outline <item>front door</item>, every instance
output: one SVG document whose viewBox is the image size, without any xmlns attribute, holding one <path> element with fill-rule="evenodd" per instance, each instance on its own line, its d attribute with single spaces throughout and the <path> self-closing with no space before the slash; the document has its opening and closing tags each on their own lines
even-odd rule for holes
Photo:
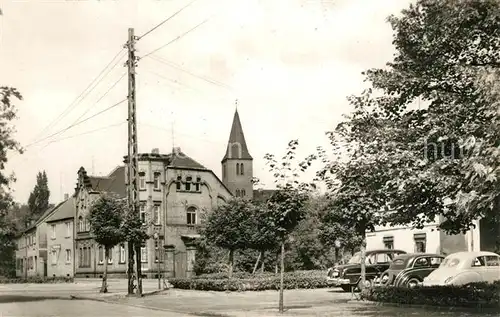
<svg viewBox="0 0 500 317">
<path fill-rule="evenodd" d="M 177 278 L 182 278 L 186 277 L 187 265 L 187 253 L 182 251 L 175 251 L 174 254 L 174 276 Z"/>
</svg>

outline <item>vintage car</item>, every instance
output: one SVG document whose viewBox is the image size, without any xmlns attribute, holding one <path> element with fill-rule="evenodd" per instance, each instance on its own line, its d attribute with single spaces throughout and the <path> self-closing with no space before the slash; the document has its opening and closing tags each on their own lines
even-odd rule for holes
<svg viewBox="0 0 500 317">
<path fill-rule="evenodd" d="M 327 276 L 327 280 L 330 285 L 341 287 L 344 291 L 348 292 L 359 286 L 361 273 L 361 268 L 360 253 L 358 252 L 351 258 L 347 264 L 343 265 L 338 265 L 328 270 Z M 392 249 L 385 249 L 381 250 L 374 250 L 366 251 L 366 257 L 365 261 L 366 267 L 366 286 L 368 287 L 372 285 L 375 278 L 381 275 L 380 274 L 388 269 L 393 259 L 397 256 L 406 253 L 405 251 Z"/>
<path fill-rule="evenodd" d="M 390 265 L 389 269 L 382 273 L 377 281 L 379 283 L 384 286 L 408 287 L 411 288 L 421 284 L 426 276 L 439 267 L 444 258 L 442 255 L 425 253 L 411 253 L 409 254 L 405 254 L 395 257 Z"/>
<path fill-rule="evenodd" d="M 423 282 L 423 286 L 444 285 L 463 285 L 475 282 L 492 282 L 500 280 L 500 255 L 492 252 L 480 251 L 478 252 L 459 252 L 448 255 L 443 261 L 440 266 L 425 278 Z"/>
</svg>

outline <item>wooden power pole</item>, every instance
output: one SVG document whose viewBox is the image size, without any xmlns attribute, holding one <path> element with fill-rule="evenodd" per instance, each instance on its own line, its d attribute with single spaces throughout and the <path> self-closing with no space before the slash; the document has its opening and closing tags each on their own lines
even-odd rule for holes
<svg viewBox="0 0 500 317">
<path fill-rule="evenodd" d="M 139 217 L 138 175 L 138 156 L 137 133 L 136 108 L 136 93 L 135 70 L 136 63 L 135 48 L 136 39 L 133 28 L 128 28 L 128 40 L 127 44 L 128 54 L 128 141 L 127 172 L 127 189 L 128 205 L 132 213 L 135 217 Z M 137 295 L 142 297 L 141 258 L 141 245 L 135 245 L 130 240 L 128 243 L 128 293 L 133 294 L 134 283 L 133 279 L 134 265 L 134 250 L 135 252 L 135 273 L 137 281 Z"/>
</svg>

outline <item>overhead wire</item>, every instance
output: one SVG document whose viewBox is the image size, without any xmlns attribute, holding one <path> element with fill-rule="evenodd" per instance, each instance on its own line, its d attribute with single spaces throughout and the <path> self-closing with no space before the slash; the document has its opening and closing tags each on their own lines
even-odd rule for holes
<svg viewBox="0 0 500 317">
<path fill-rule="evenodd" d="M 194 0 L 192 1 L 180 9 L 170 16 L 154 27 L 137 38 L 137 40 L 139 40 L 143 38 L 147 35 L 149 34 L 165 23 L 167 22 L 180 13 L 188 7 L 197 1 L 199 0 Z"/>
<path fill-rule="evenodd" d="M 33 140 L 36 140 L 46 133 L 46 132 L 66 115 L 74 108 L 102 81 L 116 66 L 120 61 L 122 57 L 114 64 L 113 63 L 121 54 L 125 50 L 122 48 L 90 83 L 77 97 L 72 103 L 68 105 L 66 109 L 57 117 L 46 126 Z M 113 64 L 111 68 L 108 67 Z M 105 75 L 106 69 L 108 71 Z"/>
<path fill-rule="evenodd" d="M 119 105 L 127 100 L 127 98 L 124 99 L 101 111 L 93 115 L 92 116 L 78 122 L 76 122 L 69 126 L 40 140 L 27 145 L 26 148 L 39 143 L 45 140 L 60 134 L 68 130 L 97 116 L 105 112 L 110 110 Z"/>
<path fill-rule="evenodd" d="M 188 34 L 201 26 L 209 20 L 211 18 L 208 18 L 206 19 L 192 28 L 173 39 L 167 43 L 142 56 L 141 58 L 147 57 L 152 54 L 175 42 Z"/>
</svg>

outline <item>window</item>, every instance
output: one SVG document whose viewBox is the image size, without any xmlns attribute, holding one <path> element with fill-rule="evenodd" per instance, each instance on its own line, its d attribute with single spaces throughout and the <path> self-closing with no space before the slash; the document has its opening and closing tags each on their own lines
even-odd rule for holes
<svg viewBox="0 0 500 317">
<path fill-rule="evenodd" d="M 144 172 L 140 172 L 139 175 L 139 189 L 143 190 L 143 189 L 147 188 L 146 187 L 145 173 Z"/>
<path fill-rule="evenodd" d="M 196 178 L 195 189 L 197 192 L 201 190 L 200 189 L 201 178 L 199 177 Z"/>
<path fill-rule="evenodd" d="M 56 265 L 57 263 L 57 252 L 56 250 L 52 250 L 51 253 L 52 265 Z"/>
<path fill-rule="evenodd" d="M 36 234 L 34 234 L 32 238 L 33 242 L 33 245 L 36 245 Z"/>
<path fill-rule="evenodd" d="M 79 248 L 78 257 L 78 263 L 79 267 L 82 267 L 83 265 L 83 248 Z"/>
<path fill-rule="evenodd" d="M 148 255 L 147 248 L 145 244 L 143 244 L 143 246 L 141 248 L 141 262 L 143 263 L 147 263 L 148 261 Z"/>
<path fill-rule="evenodd" d="M 71 251 L 70 249 L 66 249 L 66 263 L 70 263 L 71 261 Z"/>
<path fill-rule="evenodd" d="M 484 257 L 479 257 L 475 258 L 472 264 L 472 267 L 482 267 L 486 266 L 485 260 Z"/>
<path fill-rule="evenodd" d="M 394 237 L 392 236 L 385 236 L 387 237 L 383 237 L 384 248 L 387 249 L 394 249 Z"/>
<path fill-rule="evenodd" d="M 499 267 L 500 265 L 500 258 L 497 256 L 485 256 L 486 264 L 489 267 Z"/>
<path fill-rule="evenodd" d="M 71 237 L 71 222 L 66 222 L 66 237 Z"/>
<path fill-rule="evenodd" d="M 56 228 L 55 224 L 52 224 L 51 227 L 51 238 L 54 239 L 56 238 Z"/>
<path fill-rule="evenodd" d="M 181 184 L 182 178 L 181 176 L 177 176 L 176 187 L 177 190 L 181 190 Z"/>
<path fill-rule="evenodd" d="M 78 221 L 78 230 L 79 232 L 83 232 L 84 231 L 83 224 L 83 220 L 82 216 L 79 216 Z"/>
<path fill-rule="evenodd" d="M 162 175 L 158 172 L 155 172 L 154 175 L 154 188 L 155 190 L 159 190 L 160 188 L 160 175 Z"/>
<path fill-rule="evenodd" d="M 236 163 L 236 175 L 239 175 L 240 173 L 240 164 L 238 163 Z"/>
<path fill-rule="evenodd" d="M 414 249 L 415 253 L 425 253 L 426 251 L 426 235 L 425 233 L 421 233 L 419 234 L 415 234 L 414 237 L 414 242 L 415 244 Z"/>
<path fill-rule="evenodd" d="M 429 265 L 429 263 L 428 258 L 418 258 L 415 260 L 414 267 L 428 267 Z"/>
<path fill-rule="evenodd" d="M 160 206 L 158 205 L 154 205 L 153 210 L 153 218 L 154 224 L 159 225 L 160 225 Z"/>
<path fill-rule="evenodd" d="M 84 220 L 85 224 L 85 231 L 88 232 L 90 231 L 90 223 L 88 219 L 86 219 Z"/>
<path fill-rule="evenodd" d="M 99 246 L 98 251 L 98 258 L 99 264 L 102 264 L 104 261 L 104 248 L 101 246 Z"/>
<path fill-rule="evenodd" d="M 189 175 L 188 177 L 186 177 L 185 189 L 186 191 L 190 191 L 191 189 L 191 183 L 192 179 Z"/>
<path fill-rule="evenodd" d="M 189 207 L 187 210 L 187 224 L 190 225 L 195 225 L 196 223 L 196 208 L 194 207 Z"/>
<path fill-rule="evenodd" d="M 146 221 L 146 217 L 145 204 L 141 204 L 140 207 L 140 218 L 143 223 L 147 222 Z"/>
<path fill-rule="evenodd" d="M 443 260 L 442 258 L 436 257 L 432 257 L 434 258 L 430 258 L 430 264 L 432 268 L 438 268 L 442 262 Z"/>
<path fill-rule="evenodd" d="M 114 248 L 110 248 L 108 252 L 108 264 L 112 264 L 113 262 L 113 254 Z"/>
<path fill-rule="evenodd" d="M 240 165 L 240 175 L 244 175 L 244 165 L 242 162 Z"/>
<path fill-rule="evenodd" d="M 243 198 L 246 194 L 245 190 L 243 188 L 241 191 L 241 195 Z"/>
<path fill-rule="evenodd" d="M 155 240 L 155 263 L 159 262 L 157 261 L 163 262 L 163 254 L 162 249 L 163 241 L 162 239 L 159 239 Z"/>
<path fill-rule="evenodd" d="M 238 189 L 236 189 L 236 197 L 240 197 L 240 190 Z"/>
<path fill-rule="evenodd" d="M 119 263 L 125 263 L 126 255 L 125 250 L 125 246 L 123 243 L 121 246 L 120 244 L 119 255 Z"/>
</svg>

